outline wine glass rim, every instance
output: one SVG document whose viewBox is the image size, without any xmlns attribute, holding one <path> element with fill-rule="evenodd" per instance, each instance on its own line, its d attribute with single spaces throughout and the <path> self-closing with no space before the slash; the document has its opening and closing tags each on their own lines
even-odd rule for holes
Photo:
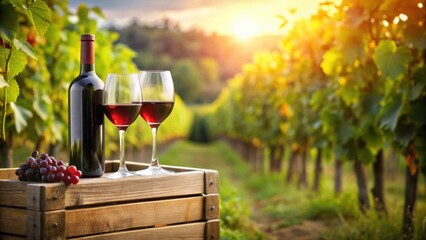
<svg viewBox="0 0 426 240">
<path fill-rule="evenodd" d="M 154 73 L 159 72 L 170 72 L 170 70 L 142 70 L 140 71 L 141 73 L 144 72 Z"/>
<path fill-rule="evenodd" d="M 120 75 L 124 76 L 131 75 L 137 75 L 137 73 L 109 73 L 106 75 Z"/>
</svg>

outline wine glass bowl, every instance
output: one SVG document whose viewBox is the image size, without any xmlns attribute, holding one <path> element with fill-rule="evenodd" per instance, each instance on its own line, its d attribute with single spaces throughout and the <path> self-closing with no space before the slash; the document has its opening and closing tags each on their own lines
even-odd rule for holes
<svg viewBox="0 0 426 240">
<path fill-rule="evenodd" d="M 152 132 L 152 157 L 150 166 L 146 169 L 138 171 L 134 174 L 139 175 L 154 175 L 169 174 L 173 172 L 164 169 L 159 165 L 156 148 L 156 141 L 157 131 L 160 125 L 170 114 L 174 105 L 174 87 L 172 77 L 170 71 L 141 71 L 139 75 L 142 95 L 142 106 L 140 110 L 140 115 L 151 128 Z"/>
<path fill-rule="evenodd" d="M 125 164 L 124 155 L 125 152 L 124 147 L 124 136 L 127 129 L 137 118 L 140 112 L 142 99 L 140 84 L 137 74 L 115 74 L 109 73 L 107 77 L 103 93 L 103 108 L 105 116 L 118 128 L 120 139 L 120 165 L 117 172 L 105 175 L 109 178 L 121 178 L 127 176 L 132 176 L 133 174 L 129 172 Z"/>
</svg>

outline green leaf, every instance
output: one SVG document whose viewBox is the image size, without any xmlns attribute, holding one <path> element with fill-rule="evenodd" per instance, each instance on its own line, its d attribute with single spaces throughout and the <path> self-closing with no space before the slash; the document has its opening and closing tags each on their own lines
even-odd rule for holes
<svg viewBox="0 0 426 240">
<path fill-rule="evenodd" d="M 25 4 L 24 0 L 9 0 L 9 1 L 13 6 L 17 7 L 21 7 L 25 6 Z"/>
<path fill-rule="evenodd" d="M 44 95 L 42 98 L 34 100 L 33 105 L 34 110 L 41 119 L 46 120 L 48 119 L 49 109 L 51 102 L 47 95 Z"/>
<path fill-rule="evenodd" d="M 405 147 L 408 146 L 409 142 L 416 136 L 417 130 L 415 124 L 411 123 L 411 124 L 407 121 L 400 121 L 397 126 L 395 130 L 395 138 L 401 145 Z"/>
<path fill-rule="evenodd" d="M 376 154 L 380 148 L 381 149 L 384 145 L 385 143 L 385 139 L 382 133 L 375 128 L 376 127 L 371 126 L 362 136 L 366 143 L 366 145 L 370 152 L 371 152 L 374 154 Z"/>
<path fill-rule="evenodd" d="M 384 108 L 380 123 L 380 128 L 390 129 L 390 130 L 394 131 L 397 125 L 399 114 L 401 110 L 402 106 L 402 102 L 400 98 L 398 97 L 397 97 L 393 99 L 393 101 L 388 104 L 384 106 Z"/>
<path fill-rule="evenodd" d="M 105 19 L 105 16 L 102 11 L 100 7 L 96 6 L 92 8 L 92 11 L 98 15 L 100 17 L 104 19 Z"/>
<path fill-rule="evenodd" d="M 16 130 L 19 134 L 28 124 L 28 119 L 29 119 L 33 116 L 32 112 L 27 109 L 24 108 L 16 105 L 17 104 L 11 103 L 10 104 L 12 110 L 13 110 L 15 121 L 14 120 Z"/>
<path fill-rule="evenodd" d="M 30 20 L 34 26 L 37 33 L 40 37 L 43 37 L 46 32 L 48 27 L 50 23 L 51 14 L 51 10 L 50 9 L 44 1 L 38 0 L 39 1 L 34 1 L 32 5 L 26 10 L 26 12 Z"/>
<path fill-rule="evenodd" d="M 338 93 L 344 102 L 346 106 L 357 103 L 357 102 L 359 98 L 359 90 L 353 86 L 346 84 L 340 89 Z"/>
<path fill-rule="evenodd" d="M 30 44 L 26 42 L 21 41 L 17 39 L 13 39 L 13 43 L 15 47 L 19 50 L 21 50 L 29 56 L 36 60 L 38 60 L 37 59 Z"/>
<path fill-rule="evenodd" d="M 9 79 L 13 78 L 14 77 L 22 71 L 25 67 L 27 63 L 27 57 L 25 53 L 21 51 L 19 51 L 15 48 L 13 48 L 12 55 L 9 64 Z M 10 49 L 5 49 L 5 51 L 0 51 L 0 68 L 5 68 L 5 58 L 10 52 Z M 5 55 L 6 52 L 6 56 Z"/>
<path fill-rule="evenodd" d="M 349 139 L 353 138 L 355 131 L 354 127 L 351 125 L 347 123 L 342 123 L 338 128 L 337 137 L 338 135 L 338 141 L 342 143 L 342 144 L 346 143 Z"/>
<path fill-rule="evenodd" d="M 378 114 L 381 108 L 380 103 L 380 102 L 382 98 L 378 93 L 373 91 L 369 91 L 362 99 L 362 108 L 364 113 L 368 113 L 372 115 L 374 115 Z"/>
<path fill-rule="evenodd" d="M 79 18 L 79 21 L 82 22 L 87 22 L 89 19 L 89 10 L 86 5 L 87 4 L 80 4 L 78 7 L 77 14 Z"/>
<path fill-rule="evenodd" d="M 3 75 L 1 73 L 0 76 L 0 89 L 4 87 L 10 86 L 9 85 L 5 80 Z"/>
<path fill-rule="evenodd" d="M 377 66 L 383 75 L 392 79 L 396 79 L 399 76 L 407 73 L 408 68 L 408 64 L 411 58 L 411 55 L 409 49 L 405 47 L 397 47 L 394 41 L 388 40 L 382 40 L 379 44 L 375 50 L 373 58 Z"/>
<path fill-rule="evenodd" d="M 342 61 L 341 57 L 341 53 L 338 49 L 334 48 L 335 49 L 331 49 L 324 54 L 323 59 L 323 60 L 320 65 L 326 75 L 331 76 L 333 76 L 341 71 L 341 61 Z"/>
<path fill-rule="evenodd" d="M 411 88 L 409 93 L 410 99 L 412 101 L 416 99 L 420 96 L 423 91 L 423 90 L 426 85 L 426 68 L 424 65 L 423 67 L 416 69 L 413 75 L 414 86 Z"/>
<path fill-rule="evenodd" d="M 18 21 L 19 15 L 11 5 L 7 4 L 0 4 L 0 37 L 4 39 L 8 42 L 10 42 L 15 38 L 19 31 L 19 26 Z"/>
<path fill-rule="evenodd" d="M 19 94 L 20 91 L 19 86 L 16 80 L 14 79 L 10 79 L 9 82 L 9 87 L 7 87 L 7 102 L 16 102 L 17 98 L 18 98 Z"/>
</svg>

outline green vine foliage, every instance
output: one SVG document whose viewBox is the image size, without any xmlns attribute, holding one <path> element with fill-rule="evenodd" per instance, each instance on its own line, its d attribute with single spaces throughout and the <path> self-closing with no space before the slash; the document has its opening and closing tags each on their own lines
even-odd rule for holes
<svg viewBox="0 0 426 240">
<path fill-rule="evenodd" d="M 290 144 L 294 147 L 320 147 L 331 149 L 338 158 L 349 160 L 359 160 L 366 164 L 373 162 L 378 151 L 391 145 L 404 153 L 409 149 L 415 148 L 410 153 L 420 160 L 422 165 L 426 165 L 425 138 L 426 114 L 424 110 L 426 93 L 425 40 L 425 3 L 418 0 L 405 1 L 401 0 L 371 1 L 345 0 L 338 5 L 331 2 L 321 3 L 317 12 L 308 19 L 285 21 L 289 30 L 281 43 L 281 51 L 264 53 L 254 58 L 230 83 L 215 103 L 215 110 L 210 120 L 214 134 L 225 134 L 247 141 L 253 141 L 265 146 L 278 143 L 283 144 Z M 283 18 L 291 20 L 292 14 L 287 12 Z"/>
</svg>

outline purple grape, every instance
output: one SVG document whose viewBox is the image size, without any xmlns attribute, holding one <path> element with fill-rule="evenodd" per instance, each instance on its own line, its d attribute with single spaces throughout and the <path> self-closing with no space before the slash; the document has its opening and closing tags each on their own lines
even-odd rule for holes
<svg viewBox="0 0 426 240">
<path fill-rule="evenodd" d="M 39 155 L 39 152 L 36 150 L 33 151 L 31 156 L 35 158 Z"/>
<path fill-rule="evenodd" d="M 47 169 L 45 167 L 41 167 L 40 170 L 40 174 L 43 175 L 47 175 L 48 173 Z"/>
<path fill-rule="evenodd" d="M 34 160 L 36 159 L 32 157 L 28 157 L 26 162 L 28 166 L 31 166 L 32 162 L 36 161 Z"/>
<path fill-rule="evenodd" d="M 33 161 L 31 164 L 31 168 L 33 169 L 37 169 L 39 166 L 36 161 Z"/>
<path fill-rule="evenodd" d="M 42 160 L 40 163 L 40 167 L 42 167 L 46 168 L 48 166 L 48 162 L 46 160 Z"/>
<path fill-rule="evenodd" d="M 46 153 L 42 153 L 40 157 L 43 161 L 44 160 L 48 157 L 48 154 Z"/>
</svg>

